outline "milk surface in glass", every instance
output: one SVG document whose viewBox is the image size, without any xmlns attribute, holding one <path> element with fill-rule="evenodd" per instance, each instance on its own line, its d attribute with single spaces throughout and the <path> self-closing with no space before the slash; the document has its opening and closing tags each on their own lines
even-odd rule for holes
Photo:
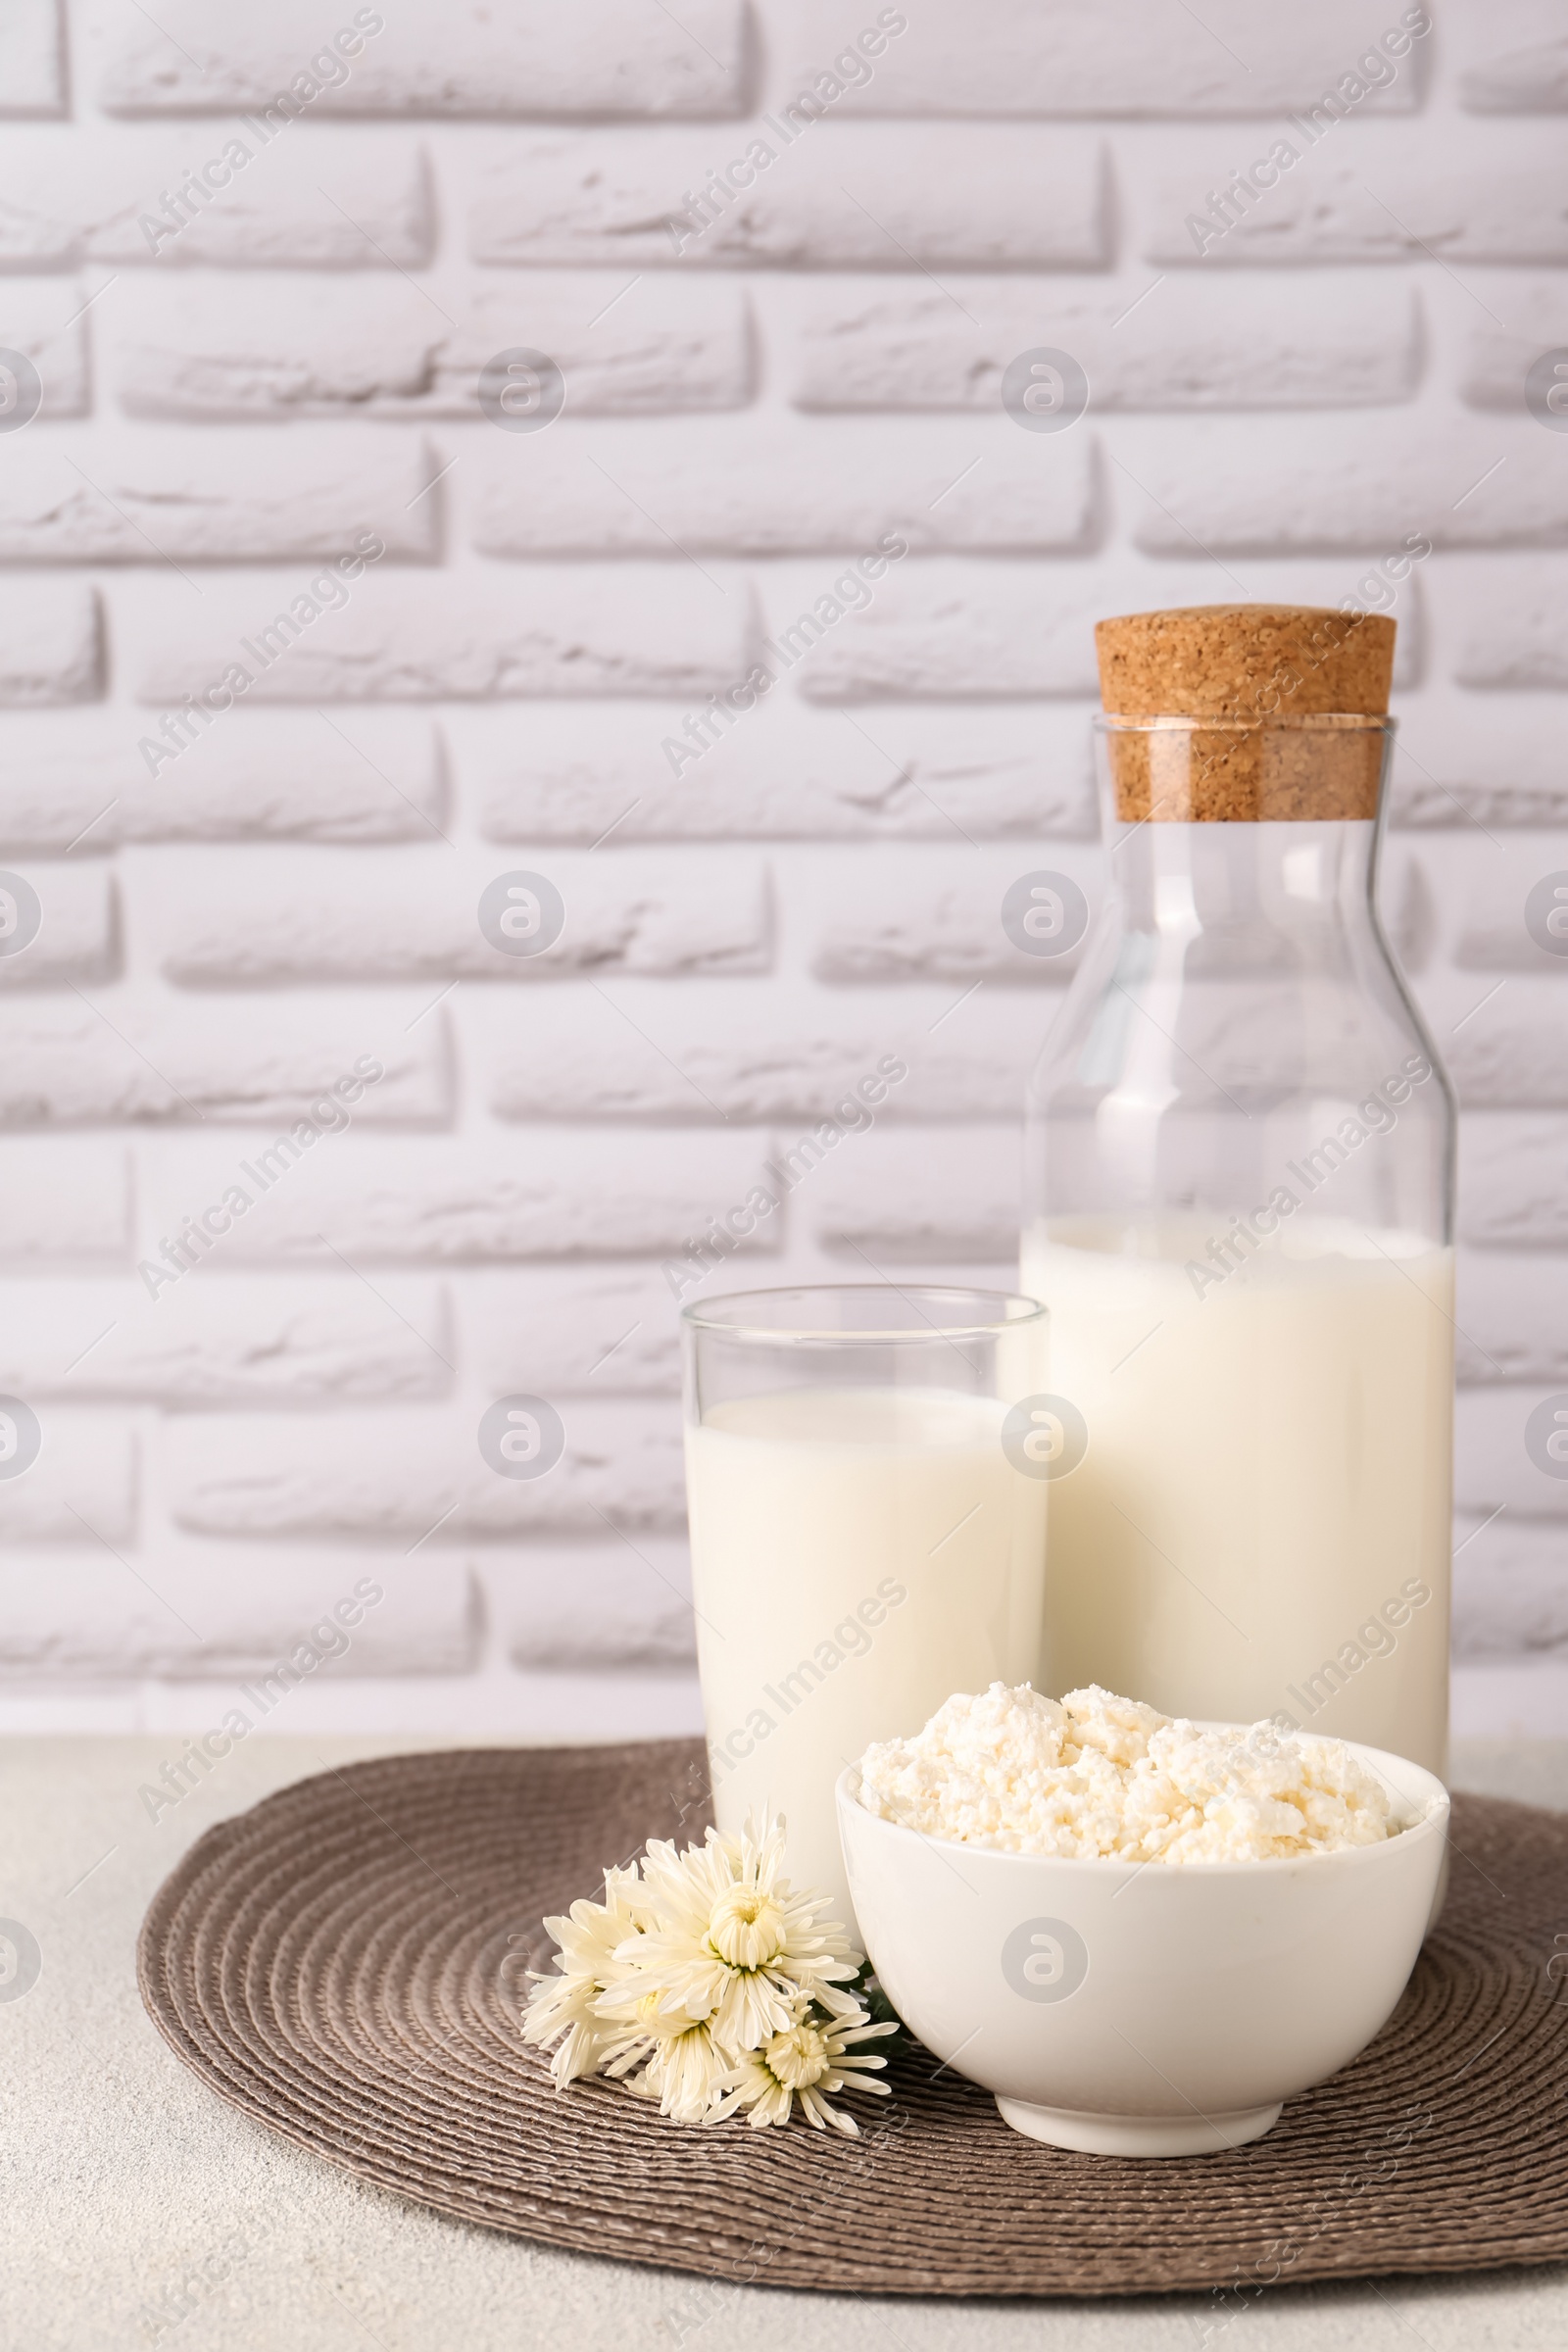
<svg viewBox="0 0 1568 2352">
<path fill-rule="evenodd" d="M 1014 1470 L 1002 1448 L 1003 1400 L 937 1388 L 819 1387 L 752 1396 L 712 1405 L 687 1431 L 687 1478 L 699 1656 L 717 1825 L 738 1832 L 750 1810 L 786 1815 L 790 1877 L 834 1892 L 838 1918 L 853 1921 L 832 1800 L 836 1776 L 873 1740 L 914 1732 L 953 1691 L 1024 1679 L 1038 1672 L 1045 1561 L 1045 1485 Z"/>
<path fill-rule="evenodd" d="M 1301 1215 L 1223 1277 L 1195 1283 L 1212 1228 L 1175 1216 L 1137 1226 L 1084 1216 L 1038 1223 L 1025 1232 L 1021 1287 L 1051 1308 L 1052 1385 L 1079 1404 L 1091 1434 L 1083 1462 L 1054 1484 L 1042 1687 L 1054 1693 L 1096 1681 L 1172 1713 L 1244 1721 L 1283 1712 L 1301 1728 L 1376 1744 L 1442 1774 L 1446 1758 L 1453 1252 L 1410 1233 Z"/>
</svg>

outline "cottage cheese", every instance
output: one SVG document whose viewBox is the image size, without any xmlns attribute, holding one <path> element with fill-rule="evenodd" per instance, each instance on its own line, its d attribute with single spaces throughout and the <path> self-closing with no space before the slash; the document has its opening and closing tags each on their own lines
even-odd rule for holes
<svg viewBox="0 0 1568 2352">
<path fill-rule="evenodd" d="M 1339 1741 L 1298 1740 L 1264 1723 L 1205 1730 L 1092 1685 L 1054 1702 L 1025 1684 L 1012 1690 L 998 1681 L 983 1695 L 955 1694 L 914 1738 L 872 1743 L 861 1760 L 860 1802 L 872 1813 L 932 1836 L 1019 1852 L 1174 1864 L 1289 1858 L 1384 1841 L 1404 1827 L 1381 1784 Z"/>
</svg>

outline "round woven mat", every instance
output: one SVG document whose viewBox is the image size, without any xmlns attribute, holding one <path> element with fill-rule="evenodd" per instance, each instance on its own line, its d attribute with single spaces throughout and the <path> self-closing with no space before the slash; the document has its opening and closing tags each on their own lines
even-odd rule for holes
<svg viewBox="0 0 1568 2352">
<path fill-rule="evenodd" d="M 919 2294 L 1079 2294 L 1257 2286 L 1278 2279 L 1487 2267 L 1568 2256 L 1568 2176 L 1561 2139 L 1568 2063 L 1568 1816 L 1477 1797 L 1455 1799 L 1452 1891 L 1396 2015 L 1375 2044 L 1331 2083 L 1294 2100 L 1271 2134 L 1234 2153 L 1152 2164 L 1075 2155 L 1018 2137 L 983 2093 L 912 2046 L 892 2066 L 893 2099 L 854 2103 L 866 2125 L 854 2141 L 807 2130 L 687 2129 L 602 2081 L 558 2093 L 516 2028 L 530 1968 L 547 1964 L 541 1918 L 598 1890 L 603 1865 L 631 1858 L 650 1836 L 699 1836 L 706 1814 L 697 1742 L 659 1742 L 609 1748 L 455 1751 L 380 1760 L 301 1782 L 206 1834 L 160 1890 L 142 1928 L 138 1967 L 145 2005 L 179 2057 L 243 2111 L 360 2177 L 450 2215 L 570 2248 L 770 2285 Z"/>
</svg>

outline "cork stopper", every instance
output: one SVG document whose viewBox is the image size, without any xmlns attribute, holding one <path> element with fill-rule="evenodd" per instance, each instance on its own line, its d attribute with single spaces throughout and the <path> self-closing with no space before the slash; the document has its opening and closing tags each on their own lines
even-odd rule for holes
<svg viewBox="0 0 1568 2352">
<path fill-rule="evenodd" d="M 1366 818 L 1376 814 L 1386 730 L 1370 722 L 1388 713 L 1396 624 L 1388 616 L 1327 608 L 1239 604 L 1157 611 L 1103 619 L 1095 630 L 1105 712 L 1137 722 L 1160 717 L 1213 719 L 1214 728 L 1129 726 L 1108 735 L 1118 815 L 1127 822 Z"/>
</svg>

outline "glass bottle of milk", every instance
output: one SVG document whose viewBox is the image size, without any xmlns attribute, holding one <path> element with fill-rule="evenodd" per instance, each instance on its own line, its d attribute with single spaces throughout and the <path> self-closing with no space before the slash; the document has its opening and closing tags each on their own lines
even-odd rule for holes
<svg viewBox="0 0 1568 2352">
<path fill-rule="evenodd" d="M 1453 1356 L 1452 1099 L 1384 937 L 1374 906 L 1382 786 L 1392 723 L 1378 710 L 1302 710 L 1288 696 L 1267 715 L 1108 714 L 1098 723 L 1109 898 L 1031 1084 L 1021 1288 L 1050 1308 L 1052 1390 L 1083 1413 L 1088 1448 L 1052 1487 L 1044 1688 L 1054 1693 L 1094 1681 L 1187 1716 L 1257 1720 L 1362 1740 L 1446 1770 Z M 1101 624 L 1102 675 L 1107 631 L 1191 618 L 1200 648 L 1221 625 L 1195 612 Z"/>
</svg>

